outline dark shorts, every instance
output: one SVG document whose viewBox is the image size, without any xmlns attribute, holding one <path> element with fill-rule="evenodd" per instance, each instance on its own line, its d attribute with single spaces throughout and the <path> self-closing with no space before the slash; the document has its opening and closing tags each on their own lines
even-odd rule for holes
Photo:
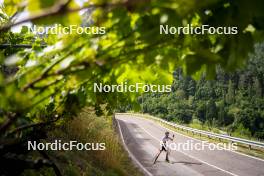
<svg viewBox="0 0 264 176">
<path fill-rule="evenodd" d="M 161 151 L 167 151 L 166 147 L 164 146 L 162 146 Z"/>
</svg>

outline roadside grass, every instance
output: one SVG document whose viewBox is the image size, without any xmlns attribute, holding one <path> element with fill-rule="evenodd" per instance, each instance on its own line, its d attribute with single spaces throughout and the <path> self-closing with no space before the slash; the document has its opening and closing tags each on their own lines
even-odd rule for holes
<svg viewBox="0 0 264 176">
<path fill-rule="evenodd" d="M 97 117 L 93 109 L 91 108 L 84 108 L 78 115 L 61 127 L 56 128 L 50 131 L 45 142 L 54 142 L 54 140 L 60 140 L 63 142 L 68 142 L 72 140 L 84 143 L 105 143 L 106 149 L 102 151 L 88 151 L 84 150 L 80 151 L 75 150 L 69 151 L 47 151 L 48 154 L 56 164 L 60 170 L 63 176 L 140 176 L 142 175 L 132 163 L 122 145 L 114 129 L 111 116 L 105 115 Z M 51 169 L 44 168 L 37 172 L 33 170 L 28 170 L 23 174 L 27 176 L 39 175 L 46 176 L 55 175 Z"/>
<path fill-rule="evenodd" d="M 219 139 L 206 136 L 202 135 L 194 134 L 190 132 L 181 130 L 177 128 L 175 128 L 169 125 L 162 123 L 159 121 L 151 119 L 151 115 L 147 114 L 134 114 L 136 115 L 140 115 L 140 117 L 145 118 L 149 120 L 153 121 L 161 125 L 162 126 L 167 128 L 178 133 L 191 137 L 192 137 L 199 140 L 211 142 L 211 143 L 215 143 L 215 144 L 220 142 L 223 143 L 229 143 L 229 141 L 225 140 L 219 140 Z M 242 153 L 259 158 L 264 159 L 264 149 L 259 148 L 251 147 L 251 149 L 246 145 L 241 144 L 237 144 L 238 149 L 235 151 Z M 194 128 L 197 127 L 197 125 L 192 125 L 194 126 L 188 126 Z M 201 128 L 200 130 L 205 130 L 205 128 Z M 198 127 L 197 129 L 199 129 Z M 212 132 L 214 132 L 213 130 Z M 217 133 L 216 131 L 215 133 Z"/>
<path fill-rule="evenodd" d="M 195 120 L 190 123 L 191 124 L 186 124 L 187 127 L 190 127 L 195 129 L 208 131 L 220 134 L 224 132 L 219 129 L 214 127 L 209 127 L 208 125 L 204 125 L 198 122 L 199 121 L 195 119 Z"/>
</svg>

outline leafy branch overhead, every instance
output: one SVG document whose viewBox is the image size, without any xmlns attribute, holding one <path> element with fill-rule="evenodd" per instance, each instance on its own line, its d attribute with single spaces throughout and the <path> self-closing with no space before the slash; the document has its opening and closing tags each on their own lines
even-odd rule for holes
<svg viewBox="0 0 264 176">
<path fill-rule="evenodd" d="M 172 74 L 177 67 L 183 68 L 184 74 L 188 74 L 197 79 L 206 72 L 207 78 L 214 78 L 218 66 L 228 71 L 243 67 L 246 63 L 247 58 L 255 43 L 263 40 L 264 18 L 263 10 L 264 0 L 254 0 L 250 1 L 244 0 L 237 1 L 225 0 L 206 0 L 202 1 L 186 0 L 93 0 L 86 1 L 62 0 L 4 0 L 0 7 L 0 124 L 1 136 L 2 140 L 16 139 L 16 144 L 24 141 L 34 136 L 39 139 L 46 135 L 35 136 L 36 131 L 44 131 L 52 125 L 66 123 L 68 119 L 77 114 L 81 107 L 87 105 L 94 106 L 99 113 L 101 104 L 106 104 L 110 112 L 116 109 L 121 103 L 128 102 L 130 106 L 139 107 L 136 101 L 138 95 L 130 93 L 117 94 L 97 93 L 93 92 L 93 83 L 98 82 L 114 84 L 126 81 L 130 83 L 143 82 L 150 84 L 171 84 L 173 79 Z M 58 24 L 65 26 L 74 25 L 96 27 L 105 27 L 106 33 L 91 35 L 74 33 L 67 35 L 37 35 L 31 32 L 28 26 L 23 26 L 19 33 L 11 32 L 16 27 L 26 22 L 34 25 L 47 26 Z M 160 24 L 172 26 L 184 26 L 188 24 L 199 26 L 205 24 L 216 27 L 223 26 L 236 26 L 239 31 L 237 35 L 220 35 L 216 34 L 194 35 L 174 34 L 160 35 Z M 0 149 L 6 148 L 5 144 L 0 143 Z"/>
</svg>

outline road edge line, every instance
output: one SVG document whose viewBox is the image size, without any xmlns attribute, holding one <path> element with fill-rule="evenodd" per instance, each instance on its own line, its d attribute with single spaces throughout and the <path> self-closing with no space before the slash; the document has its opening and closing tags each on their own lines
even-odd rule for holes
<svg viewBox="0 0 264 176">
<path fill-rule="evenodd" d="M 240 155 L 253 159 L 254 159 L 264 162 L 264 159 L 249 155 L 241 152 L 230 150 L 223 149 L 226 151 L 232 152 L 237 154 Z M 190 136 L 188 136 L 184 134 L 177 132 L 173 130 L 169 129 L 169 130 L 174 132 L 180 135 L 196 140 L 201 142 L 202 140 L 195 138 L 194 138 Z M 136 114 L 133 114 L 131 115 L 137 118 L 142 118 L 148 120 L 152 122 L 157 123 L 157 122 L 152 119 L 150 119 L 146 117 L 141 117 Z M 164 126 L 162 126 L 165 128 L 168 128 Z"/>
<path fill-rule="evenodd" d="M 153 174 L 152 174 L 140 163 L 128 148 L 124 140 L 124 139 L 121 127 L 118 120 L 115 118 L 114 119 L 116 120 L 119 131 L 119 132 L 121 139 L 121 140 L 126 151 L 128 152 L 129 156 L 134 162 L 143 172 L 144 173 L 149 176 L 153 176 Z"/>
<path fill-rule="evenodd" d="M 209 163 L 198 158 L 190 155 L 182 151 L 178 150 L 177 151 L 193 159 L 203 163 L 209 166 L 221 171 L 233 176 L 239 176 L 229 171 L 223 169 L 219 167 Z M 151 134 L 143 127 L 139 125 L 139 127 L 143 129 L 147 134 L 151 136 L 151 137 L 159 142 L 160 140 Z M 162 128 L 164 128 L 172 132 L 173 132 L 173 131 L 165 127 Z"/>
</svg>

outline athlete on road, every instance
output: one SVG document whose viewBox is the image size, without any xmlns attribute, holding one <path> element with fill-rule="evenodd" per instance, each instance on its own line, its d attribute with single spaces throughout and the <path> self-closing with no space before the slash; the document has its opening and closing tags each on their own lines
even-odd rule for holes
<svg viewBox="0 0 264 176">
<path fill-rule="evenodd" d="M 168 144 L 169 141 L 173 141 L 174 137 L 174 133 L 172 137 L 173 138 L 169 137 L 169 132 L 167 132 L 169 131 L 165 132 L 165 138 L 164 136 L 161 142 L 161 147 L 157 154 L 155 158 L 154 163 L 155 164 L 162 151 L 165 151 L 166 153 L 166 161 L 169 162 L 170 162 L 169 159 L 169 151 L 170 153 L 169 149 Z"/>
</svg>

